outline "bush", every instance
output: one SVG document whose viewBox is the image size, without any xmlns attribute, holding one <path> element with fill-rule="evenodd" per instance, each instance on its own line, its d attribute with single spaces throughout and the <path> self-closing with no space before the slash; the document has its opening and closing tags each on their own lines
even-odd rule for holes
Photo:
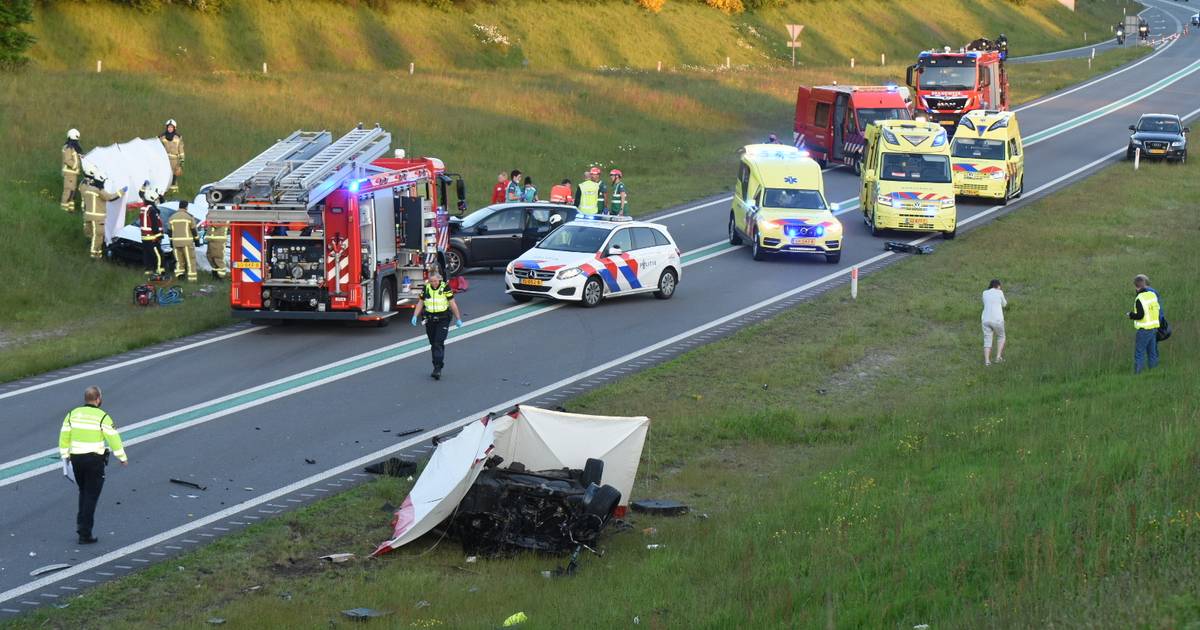
<svg viewBox="0 0 1200 630">
<path fill-rule="evenodd" d="M 745 6 L 741 0 L 705 0 L 705 3 L 709 6 L 718 9 L 727 14 L 740 13 L 745 10 Z"/>
<path fill-rule="evenodd" d="M 643 8 L 653 13 L 659 13 L 665 5 L 666 0 L 637 0 L 637 3 Z"/>
<path fill-rule="evenodd" d="M 0 3 L 0 69 L 11 70 L 19 68 L 28 63 L 28 59 L 24 54 L 29 47 L 35 41 L 34 37 L 22 29 L 23 24 L 33 23 L 32 0 L 6 0 Z"/>
</svg>

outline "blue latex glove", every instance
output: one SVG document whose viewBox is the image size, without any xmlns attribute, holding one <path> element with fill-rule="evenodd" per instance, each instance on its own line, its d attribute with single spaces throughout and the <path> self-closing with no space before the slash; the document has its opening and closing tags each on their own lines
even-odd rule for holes
<svg viewBox="0 0 1200 630">
<path fill-rule="evenodd" d="M 417 326 L 418 324 L 418 320 L 416 316 L 414 315 L 411 319 L 411 325 L 413 326 Z"/>
<path fill-rule="evenodd" d="M 455 324 L 456 328 L 461 328 L 463 325 L 463 321 L 460 319 L 456 319 Z"/>
</svg>

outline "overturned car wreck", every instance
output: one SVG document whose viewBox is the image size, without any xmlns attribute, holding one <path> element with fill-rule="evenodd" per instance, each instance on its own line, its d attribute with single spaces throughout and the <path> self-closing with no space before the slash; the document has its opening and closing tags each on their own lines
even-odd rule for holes
<svg viewBox="0 0 1200 630">
<path fill-rule="evenodd" d="M 522 549 L 553 553 L 565 553 L 577 549 L 580 545 L 593 546 L 602 531 L 609 522 L 621 499 L 621 492 L 610 485 L 600 485 L 604 463 L 597 459 L 588 459 L 584 469 L 562 469 L 532 472 L 519 462 L 500 469 L 501 457 L 491 456 L 452 516 L 443 526 L 450 535 L 461 542 L 466 552 L 481 555 L 492 555 Z"/>
<path fill-rule="evenodd" d="M 646 417 L 613 417 L 572 414 L 521 406 L 500 414 L 493 414 L 467 425 L 456 436 L 441 441 L 403 504 L 395 511 L 392 539 L 381 544 L 372 555 L 380 555 L 413 541 L 435 528 L 460 541 L 469 554 L 488 555 L 524 550 L 552 553 L 578 552 L 581 547 L 591 547 L 614 516 L 624 515 L 650 422 Z"/>
</svg>

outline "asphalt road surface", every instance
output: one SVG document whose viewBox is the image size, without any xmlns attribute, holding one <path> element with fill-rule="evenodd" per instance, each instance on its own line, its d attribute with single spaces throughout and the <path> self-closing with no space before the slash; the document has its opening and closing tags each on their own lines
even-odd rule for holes
<svg viewBox="0 0 1200 630">
<path fill-rule="evenodd" d="M 429 438 L 520 401 L 548 405 L 718 337 L 847 280 L 852 265 L 869 271 L 902 258 L 882 251 L 883 238 L 871 238 L 857 209 L 858 178 L 843 168 L 826 172 L 827 196 L 840 203 L 847 244 L 839 266 L 816 257 L 753 262 L 746 247 L 730 247 L 725 239 L 730 197 L 719 196 L 663 212 L 655 219 L 668 226 L 686 255 L 679 292 L 669 302 L 642 296 L 610 300 L 595 309 L 539 302 L 517 306 L 503 293 L 501 272 L 472 272 L 470 290 L 458 297 L 468 326 L 452 332 L 445 375 L 439 383 L 429 380 L 430 364 L 422 332 L 401 319 L 382 329 L 323 324 L 256 327 L 245 324 L 0 386 L 0 422 L 7 438 L 0 443 L 0 618 L 50 603 L 59 603 L 90 586 L 176 555 L 246 525 L 362 482 L 362 465 L 400 451 L 420 455 L 429 451 Z M 1026 136 L 1026 181 L 1024 198 L 1002 209 L 982 203 L 959 203 L 960 237 L 970 242 L 970 229 L 1100 169 L 1123 154 L 1130 125 L 1141 112 L 1172 112 L 1195 117 L 1200 95 L 1200 34 L 1172 40 L 1152 55 L 1109 74 L 1017 108 Z M 100 544 L 81 548 L 74 544 L 75 489 L 62 477 L 54 448 L 62 415 L 80 399 L 83 386 L 95 383 L 104 389 L 106 406 L 126 438 L 130 467 L 111 466 L 96 520 Z M 1179 31 L 1191 8 L 1159 0 L 1150 0 L 1149 19 L 1158 36 Z M 55 563 L 70 563 L 69 569 L 31 578 L 32 570 Z M 938 237 L 897 233 L 885 238 L 937 243 Z M 172 476 L 206 485 L 204 491 L 169 483 Z"/>
</svg>

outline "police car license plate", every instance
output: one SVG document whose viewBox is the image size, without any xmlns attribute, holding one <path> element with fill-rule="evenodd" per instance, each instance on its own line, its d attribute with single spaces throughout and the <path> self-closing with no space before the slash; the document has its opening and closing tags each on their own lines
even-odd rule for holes
<svg viewBox="0 0 1200 630">
<path fill-rule="evenodd" d="M 532 286 L 543 286 L 543 281 L 539 279 L 528 278 L 524 278 L 520 280 L 520 284 Z"/>
<path fill-rule="evenodd" d="M 816 245 L 816 239 L 806 238 L 791 238 L 791 245 Z"/>
</svg>

